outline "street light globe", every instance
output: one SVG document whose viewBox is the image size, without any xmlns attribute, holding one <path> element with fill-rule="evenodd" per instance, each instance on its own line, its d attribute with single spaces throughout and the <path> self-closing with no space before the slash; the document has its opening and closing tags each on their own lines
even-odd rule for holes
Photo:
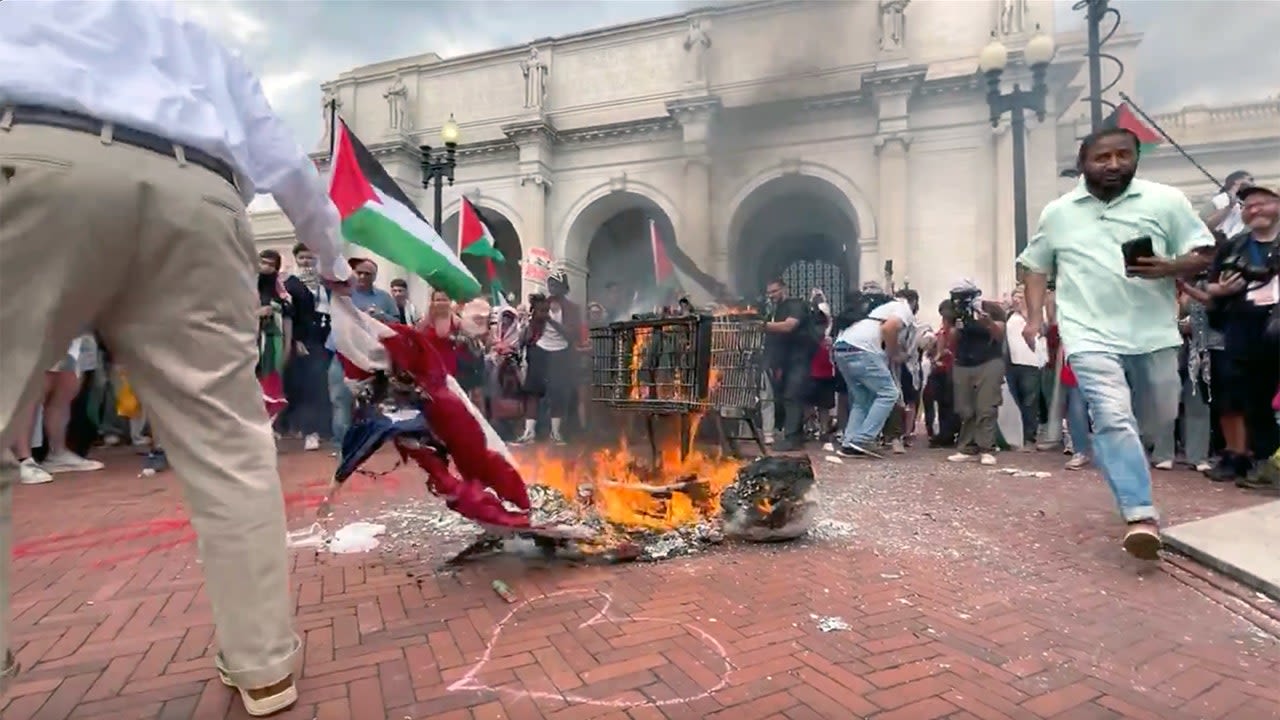
<svg viewBox="0 0 1280 720">
<path fill-rule="evenodd" d="M 984 72 L 999 72 L 1005 69 L 1008 59 L 1008 50 L 992 32 L 992 40 L 979 52 L 979 69 Z"/>
<path fill-rule="evenodd" d="M 446 145 L 456 145 L 460 138 L 460 129 L 452 114 L 451 114 L 448 119 L 441 128 L 441 138 Z"/>
<path fill-rule="evenodd" d="M 1037 24 L 1036 33 L 1028 42 L 1024 50 L 1024 57 L 1029 65 L 1034 66 L 1048 64 L 1054 56 L 1056 49 L 1052 38 L 1040 30 Z"/>
</svg>

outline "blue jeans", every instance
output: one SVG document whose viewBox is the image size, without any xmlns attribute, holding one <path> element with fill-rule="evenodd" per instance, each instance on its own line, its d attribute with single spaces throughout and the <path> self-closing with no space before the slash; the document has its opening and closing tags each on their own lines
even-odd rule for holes
<svg viewBox="0 0 1280 720">
<path fill-rule="evenodd" d="M 328 388 L 332 411 L 332 424 L 333 442 L 340 447 L 351 423 L 354 399 L 350 390 L 346 385 L 341 363 L 337 356 L 333 354 L 328 370 Z"/>
<path fill-rule="evenodd" d="M 1166 348 L 1148 354 L 1134 355 L 1094 352 L 1072 354 L 1069 359 L 1093 423 L 1092 454 L 1094 462 L 1101 470 L 1111 489 L 1125 520 L 1129 522 L 1159 519 L 1152 498 L 1150 469 L 1139 427 L 1163 427 L 1177 417 L 1179 397 L 1178 348 Z"/>
<path fill-rule="evenodd" d="M 845 381 L 848 390 L 849 416 L 842 438 L 842 445 L 867 445 L 875 441 L 898 400 L 899 392 L 890 371 L 885 355 L 881 353 L 855 349 L 844 345 L 837 345 L 834 354 L 835 364 Z"/>
<path fill-rule="evenodd" d="M 1067 422 L 1068 430 L 1072 443 L 1073 453 L 1088 456 L 1092 454 L 1088 409 L 1083 395 L 1079 388 L 1067 388 Z"/>
</svg>

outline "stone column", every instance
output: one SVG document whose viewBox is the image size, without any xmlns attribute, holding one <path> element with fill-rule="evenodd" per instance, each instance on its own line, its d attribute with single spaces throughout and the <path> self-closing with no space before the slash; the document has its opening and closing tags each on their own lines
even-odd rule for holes
<svg viewBox="0 0 1280 720">
<path fill-rule="evenodd" d="M 885 59 L 876 70 L 863 77 L 863 88 L 874 100 L 877 116 L 877 133 L 875 141 L 878 169 L 877 265 L 873 268 L 862 267 L 861 281 L 882 280 L 884 262 L 892 259 L 894 281 L 899 287 L 910 276 L 912 259 L 910 231 L 908 224 L 908 201 L 910 190 L 908 151 L 911 141 L 909 114 L 911 98 L 923 82 L 928 67 L 907 65 L 900 59 Z"/>
<path fill-rule="evenodd" d="M 546 214 L 547 198 L 551 185 L 546 175 L 536 172 L 520 175 L 519 205 L 521 214 L 524 219 L 521 240 L 522 249 L 533 248 L 540 248 L 554 253 L 554 247 L 547 232 Z M 520 298 L 531 292 L 544 291 L 545 286 L 522 288 Z"/>
<path fill-rule="evenodd" d="M 556 135 L 554 128 L 545 117 L 504 126 L 502 130 L 518 147 L 518 169 L 517 173 L 519 208 L 524 223 L 520 230 L 520 240 L 523 257 L 527 257 L 529 248 L 540 248 L 554 253 L 555 243 L 548 233 L 546 218 L 547 208 L 547 197 L 552 185 L 551 163 Z M 521 287 L 520 292 L 522 297 L 536 289 Z"/>
<path fill-rule="evenodd" d="M 699 266 L 703 271 L 722 279 L 728 277 L 728 252 L 724 242 L 713 226 L 711 214 L 711 170 L 710 143 L 713 124 L 721 105 L 718 97 L 710 95 L 667 102 L 668 113 L 681 124 L 685 157 L 683 172 L 682 223 L 676 230 L 676 242 Z"/>
<path fill-rule="evenodd" d="M 908 247 L 908 201 L 909 195 L 907 153 L 911 137 L 903 132 L 877 136 L 875 141 L 878 160 L 878 180 L 879 190 L 878 219 L 880 267 L 875 277 L 879 278 L 882 274 L 884 261 L 892 259 L 895 285 L 901 286 L 904 278 L 910 277 L 909 269 L 910 255 Z"/>
</svg>

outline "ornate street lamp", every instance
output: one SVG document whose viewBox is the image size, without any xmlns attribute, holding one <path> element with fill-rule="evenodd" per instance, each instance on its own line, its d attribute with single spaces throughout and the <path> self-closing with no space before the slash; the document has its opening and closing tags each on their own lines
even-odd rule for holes
<svg viewBox="0 0 1280 720">
<path fill-rule="evenodd" d="M 1010 92 L 1001 94 L 1000 81 L 1008 62 L 1008 50 L 992 32 L 992 41 L 979 53 L 979 68 L 985 75 L 988 87 L 987 98 L 992 126 L 997 127 L 1001 118 L 1006 112 L 1010 113 L 1013 141 L 1015 233 L 1015 252 L 1020 255 L 1028 243 L 1025 130 L 1025 111 L 1034 112 L 1038 120 L 1043 121 L 1046 114 L 1045 100 L 1047 93 L 1045 77 L 1048 66 L 1055 53 L 1054 41 L 1037 26 L 1035 35 L 1028 41 L 1023 51 L 1024 60 L 1032 69 L 1033 85 L 1030 90 L 1024 90 L 1016 82 Z"/>
<path fill-rule="evenodd" d="M 454 182 L 454 172 L 456 165 L 456 150 L 460 136 L 460 130 L 452 114 L 441 128 L 441 139 L 444 145 L 443 149 L 434 149 L 427 144 L 420 147 L 423 188 L 431 188 L 434 180 L 434 211 L 433 224 L 437 233 L 441 233 L 443 224 L 442 209 L 443 186 L 446 180 L 451 187 Z"/>
</svg>

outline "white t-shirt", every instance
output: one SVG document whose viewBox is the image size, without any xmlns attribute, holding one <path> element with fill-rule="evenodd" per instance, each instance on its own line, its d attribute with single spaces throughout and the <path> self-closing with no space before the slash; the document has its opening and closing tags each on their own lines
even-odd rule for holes
<svg viewBox="0 0 1280 720">
<path fill-rule="evenodd" d="M 536 344 L 541 349 L 548 352 L 558 352 L 566 349 L 570 346 L 567 339 L 556 327 L 563 327 L 563 313 L 560 307 L 553 304 L 549 311 L 549 318 L 555 322 L 554 326 L 551 322 L 546 324 Z"/>
<path fill-rule="evenodd" d="M 1219 224 L 1216 229 L 1225 234 L 1227 238 L 1231 238 L 1247 230 L 1242 218 L 1242 211 L 1240 205 L 1236 203 L 1227 215 Z M 1212 199 L 1212 203 L 1217 210 L 1221 210 L 1232 204 L 1231 198 L 1225 192 L 1215 195 Z"/>
<path fill-rule="evenodd" d="M 865 351 L 883 353 L 883 340 L 881 329 L 883 322 L 895 316 L 902 321 L 903 325 L 899 333 L 899 344 L 901 349 L 906 349 L 910 342 L 914 332 L 915 319 L 907 302 L 895 299 L 872 310 L 867 317 L 842 331 L 836 339 L 836 344 L 848 345 Z"/>
<path fill-rule="evenodd" d="M 1023 339 L 1022 333 L 1026 325 L 1026 319 L 1019 313 L 1011 313 L 1006 322 L 1006 342 L 1011 363 L 1016 365 L 1043 368 L 1047 363 L 1048 353 L 1046 339 L 1042 336 L 1037 338 L 1036 349 L 1032 350 Z"/>
</svg>

